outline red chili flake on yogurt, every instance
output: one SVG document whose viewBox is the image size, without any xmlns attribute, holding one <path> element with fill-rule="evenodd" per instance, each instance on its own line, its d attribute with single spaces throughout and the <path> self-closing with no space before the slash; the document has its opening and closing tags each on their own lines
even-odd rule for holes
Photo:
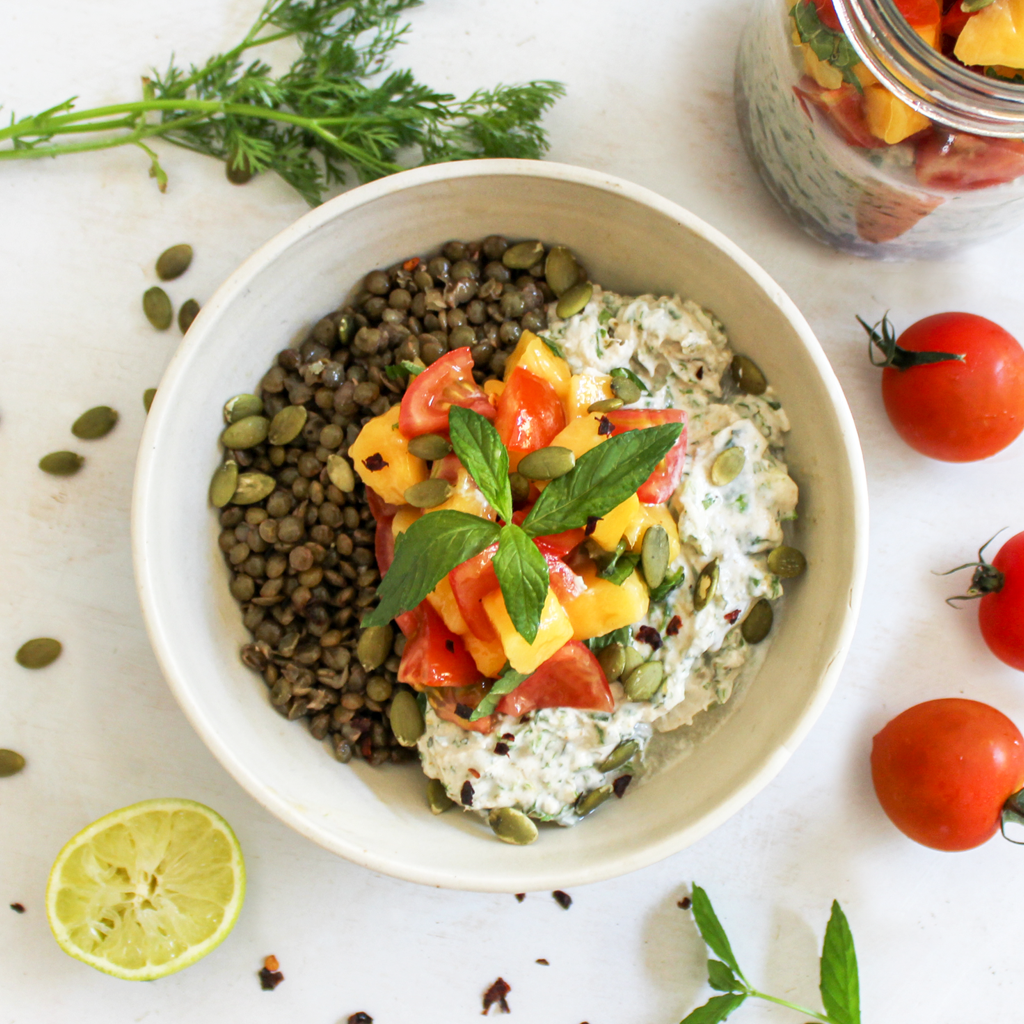
<svg viewBox="0 0 1024 1024">
<path fill-rule="evenodd" d="M 511 733 L 502 734 L 501 739 L 507 741 L 515 741 L 515 735 Z"/>
<path fill-rule="evenodd" d="M 563 909 L 568 910 L 571 906 L 573 901 L 569 894 L 561 890 L 556 890 L 551 893 L 555 900 Z"/>
<path fill-rule="evenodd" d="M 644 625 L 637 630 L 636 637 L 637 641 L 648 645 L 655 651 L 659 649 L 662 645 L 662 639 L 660 633 L 652 627 Z"/>
<path fill-rule="evenodd" d="M 479 771 L 471 767 L 468 770 L 469 772 L 474 778 L 479 779 L 480 775 Z"/>
<path fill-rule="evenodd" d="M 598 436 L 606 436 L 614 432 L 614 426 L 607 416 L 602 416 L 599 421 L 598 430 Z"/>
<path fill-rule="evenodd" d="M 371 455 L 363 461 L 364 466 L 370 471 L 378 471 L 390 465 L 379 452 Z"/>
<path fill-rule="evenodd" d="M 463 806 L 472 806 L 474 791 L 472 784 L 467 779 L 463 785 L 460 792 L 460 800 Z"/>
<path fill-rule="evenodd" d="M 695 375 L 697 380 L 701 380 L 704 374 L 704 370 L 703 366 L 698 366 Z"/>
<path fill-rule="evenodd" d="M 682 625 L 682 618 L 678 615 L 674 615 L 668 624 L 665 631 L 667 636 L 674 636 L 678 634 Z"/>
<path fill-rule="evenodd" d="M 741 612 L 739 609 L 728 612 L 724 616 L 725 620 L 730 624 L 734 624 L 737 620 Z"/>
<path fill-rule="evenodd" d="M 488 1015 L 491 1007 L 497 1002 L 500 1012 L 509 1013 L 510 1009 L 506 998 L 512 987 L 500 977 L 487 989 L 483 997 L 483 1008 L 482 1015 Z"/>
<path fill-rule="evenodd" d="M 509 754 L 509 748 L 506 742 L 499 742 L 495 744 L 494 753 L 500 756 L 504 756 Z"/>
</svg>

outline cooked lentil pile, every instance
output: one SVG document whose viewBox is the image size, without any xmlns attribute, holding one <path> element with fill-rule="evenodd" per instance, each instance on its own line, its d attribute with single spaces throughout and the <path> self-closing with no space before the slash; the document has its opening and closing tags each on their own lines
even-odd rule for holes
<svg viewBox="0 0 1024 1024">
<path fill-rule="evenodd" d="M 498 235 L 477 243 L 449 242 L 432 258 L 413 257 L 367 274 L 351 302 L 321 318 L 298 347 L 282 349 L 254 396 L 238 396 L 227 403 L 226 462 L 215 474 L 210 497 L 220 509 L 220 546 L 232 571 L 231 588 L 254 640 L 241 649 L 243 663 L 262 674 L 273 706 L 289 720 L 305 720 L 314 738 L 327 741 L 339 762 L 361 757 L 373 765 L 415 758 L 415 750 L 400 746 L 390 728 L 389 709 L 396 693 L 409 689 L 396 681 L 405 638 L 388 627 L 360 634 L 359 621 L 376 603 L 375 524 L 364 487 L 345 458 L 363 424 L 400 401 L 409 378 L 401 363 L 431 364 L 449 350 L 470 346 L 478 383 L 500 375 L 523 330 L 540 331 L 548 325 L 545 307 L 555 296 L 545 280 L 545 251 L 540 242 L 511 243 Z"/>
</svg>

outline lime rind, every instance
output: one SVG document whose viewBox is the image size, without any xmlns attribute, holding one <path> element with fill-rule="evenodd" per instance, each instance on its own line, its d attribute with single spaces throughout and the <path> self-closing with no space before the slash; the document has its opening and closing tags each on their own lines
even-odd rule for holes
<svg viewBox="0 0 1024 1024">
<path fill-rule="evenodd" d="M 227 821 L 207 806 L 190 800 L 167 798 L 144 801 L 108 814 L 74 836 L 61 850 L 51 870 L 46 893 L 47 917 L 57 942 L 67 954 L 103 972 L 127 980 L 155 980 L 192 965 L 216 947 L 233 928 L 244 900 L 246 880 L 244 862 L 238 841 Z"/>
</svg>

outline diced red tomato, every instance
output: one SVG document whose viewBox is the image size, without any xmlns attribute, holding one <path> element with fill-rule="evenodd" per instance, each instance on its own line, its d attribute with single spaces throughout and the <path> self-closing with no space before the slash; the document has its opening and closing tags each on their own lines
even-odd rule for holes
<svg viewBox="0 0 1024 1024">
<path fill-rule="evenodd" d="M 838 19 L 832 0 L 813 0 L 814 5 L 819 19 L 824 26 L 835 31 L 841 31 L 841 25 Z"/>
<path fill-rule="evenodd" d="M 459 470 L 463 467 L 461 461 L 455 453 L 450 453 L 434 465 L 433 475 L 445 480 L 450 484 L 455 485 L 458 481 Z"/>
<path fill-rule="evenodd" d="M 553 386 L 541 377 L 518 365 L 513 370 L 498 401 L 495 428 L 511 454 L 520 456 L 548 445 L 566 425 L 564 409 Z"/>
<path fill-rule="evenodd" d="M 398 510 L 398 506 L 387 503 L 372 489 L 367 486 L 366 491 L 367 502 L 376 523 L 375 544 L 375 553 L 379 572 L 382 577 L 390 567 L 394 554 L 394 538 L 392 530 L 392 522 Z"/>
<path fill-rule="evenodd" d="M 614 700 L 606 677 L 594 654 L 581 642 L 571 641 L 561 648 L 516 689 L 502 698 L 498 705 L 498 712 L 518 717 L 539 708 L 558 707 L 571 707 L 608 713 L 614 709 Z"/>
<path fill-rule="evenodd" d="M 427 691 L 428 700 L 440 719 L 456 723 L 465 730 L 489 733 L 494 728 L 495 716 L 490 714 L 474 722 L 469 721 L 469 716 L 464 717 L 458 713 L 474 710 L 488 690 L 482 682 L 471 686 L 452 688 L 435 688 Z"/>
<path fill-rule="evenodd" d="M 482 676 L 459 636 L 449 630 L 431 604 L 425 600 L 413 611 L 416 621 L 415 631 L 407 638 L 398 673 L 398 680 L 420 687 L 440 687 L 467 686 L 479 681 Z"/>
<path fill-rule="evenodd" d="M 680 482 L 684 466 L 687 441 L 686 414 L 684 410 L 664 409 L 620 409 L 605 414 L 615 427 L 614 434 L 620 434 L 627 431 L 672 423 L 683 423 L 683 428 L 677 442 L 644 484 L 636 492 L 641 503 L 654 504 L 667 502 Z"/>
<path fill-rule="evenodd" d="M 493 421 L 495 410 L 485 392 L 472 378 L 473 360 L 469 347 L 463 347 L 445 354 L 411 381 L 401 403 L 399 429 L 404 436 L 410 439 L 428 433 L 448 433 L 448 411 L 452 404 L 469 408 Z"/>
<path fill-rule="evenodd" d="M 560 558 L 541 549 L 548 567 L 550 586 L 556 598 L 561 602 L 577 597 L 586 589 L 586 584 L 583 578 L 577 574 Z"/>
<path fill-rule="evenodd" d="M 565 531 L 559 534 L 547 535 L 534 538 L 534 542 L 543 553 L 552 554 L 559 558 L 565 558 L 585 540 L 585 531 L 581 528 Z M 513 512 L 513 521 L 515 525 L 521 526 L 532 509 L 532 504 Z"/>
<path fill-rule="evenodd" d="M 819 110 L 843 141 L 850 145 L 862 148 L 884 148 L 887 144 L 873 135 L 868 128 L 864 115 L 861 96 L 853 85 L 847 82 L 837 89 L 825 89 L 809 76 L 802 76 L 799 85 L 792 87 L 804 106 L 805 111 L 810 115 L 805 102 L 810 103 Z"/>
<path fill-rule="evenodd" d="M 494 543 L 475 556 L 450 571 L 448 576 L 458 608 L 471 632 L 484 642 L 497 640 L 497 632 L 482 605 L 482 599 L 498 588 L 497 576 L 493 566 L 493 557 L 498 545 Z"/>
<path fill-rule="evenodd" d="M 906 19 L 909 24 L 917 28 L 926 27 L 938 24 L 942 16 L 942 6 L 939 0 L 895 0 L 896 6 Z"/>
<path fill-rule="evenodd" d="M 960 0 L 956 0 L 949 9 L 943 14 L 941 22 L 943 34 L 955 39 L 959 36 L 973 12 L 963 12 Z"/>
<path fill-rule="evenodd" d="M 925 186 L 941 190 L 960 191 L 980 189 L 1012 181 L 1024 174 L 1024 141 L 1014 139 L 984 138 L 969 134 L 936 129 L 916 143 L 915 168 L 917 180 Z"/>
</svg>

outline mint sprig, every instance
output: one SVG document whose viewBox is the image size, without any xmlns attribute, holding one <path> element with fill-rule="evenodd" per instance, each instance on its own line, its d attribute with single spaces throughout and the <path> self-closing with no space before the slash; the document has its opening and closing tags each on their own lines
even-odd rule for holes
<svg viewBox="0 0 1024 1024">
<path fill-rule="evenodd" d="M 471 410 L 454 405 L 449 409 L 449 429 L 451 442 L 455 452 L 480 489 L 486 499 L 505 523 L 512 523 L 512 499 L 509 478 L 509 458 L 508 453 L 497 431 L 485 417 Z"/>
<path fill-rule="evenodd" d="M 518 633 L 529 643 L 533 643 L 536 638 L 549 586 L 549 576 L 547 564 L 542 553 L 522 528 L 511 524 L 503 527 L 499 539 L 499 546 L 493 560 L 495 570 L 509 616 Z"/>
<path fill-rule="evenodd" d="M 858 92 L 862 92 L 862 86 L 853 69 L 861 61 L 859 56 L 846 36 L 844 32 L 831 29 L 822 23 L 819 17 L 813 0 L 800 0 L 792 8 L 793 21 L 801 41 L 807 44 L 818 59 L 827 63 L 840 71 L 845 81 L 853 85 Z"/>
<path fill-rule="evenodd" d="M 520 684 L 530 677 L 531 673 L 521 673 L 509 668 L 506 663 L 506 668 L 477 706 L 470 717 L 471 722 L 476 721 L 492 713 L 496 708 L 503 696 L 514 691 Z"/>
<path fill-rule="evenodd" d="M 820 1013 L 759 991 L 750 985 L 740 969 L 728 939 L 706 893 L 701 887 L 693 885 L 692 908 L 695 922 L 706 944 L 720 959 L 708 961 L 709 986 L 724 994 L 713 997 L 690 1013 L 680 1024 L 721 1024 L 729 1015 L 749 998 L 757 998 L 786 1007 L 824 1024 L 861 1024 L 857 962 L 849 925 L 837 901 L 833 901 L 831 916 L 827 925 L 820 965 L 820 989 L 826 1013 Z"/>
</svg>

